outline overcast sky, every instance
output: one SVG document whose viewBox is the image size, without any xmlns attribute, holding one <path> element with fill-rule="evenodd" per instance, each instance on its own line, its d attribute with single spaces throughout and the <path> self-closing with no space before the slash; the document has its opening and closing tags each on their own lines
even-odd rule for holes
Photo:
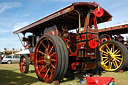
<svg viewBox="0 0 128 85">
<path fill-rule="evenodd" d="M 20 41 L 17 36 L 18 35 L 13 35 L 13 31 L 25 26 L 48 15 L 52 13 L 69 5 L 74 2 L 91 2 L 96 1 L 94 2 L 101 4 L 99 5 L 108 11 L 113 15 L 112 21 L 98 25 L 100 27 L 98 28 L 103 28 L 112 26 L 122 24 L 128 23 L 128 0 L 0 0 L 0 51 L 3 51 L 5 47 L 10 49 L 14 48 L 18 49 L 23 48 L 23 47 L 20 42 Z"/>
</svg>

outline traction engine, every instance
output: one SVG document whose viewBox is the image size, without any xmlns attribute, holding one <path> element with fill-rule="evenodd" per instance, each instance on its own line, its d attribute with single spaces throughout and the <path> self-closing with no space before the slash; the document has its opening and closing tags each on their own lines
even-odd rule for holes
<svg viewBox="0 0 128 85">
<path fill-rule="evenodd" d="M 94 74 L 98 72 L 100 65 L 100 54 L 98 46 L 99 41 L 98 34 L 98 29 L 97 24 L 103 22 L 105 22 L 111 20 L 111 15 L 105 10 L 99 6 L 99 4 L 92 2 L 94 3 L 88 2 L 76 2 L 78 3 L 73 3 L 73 4 L 48 16 L 25 27 L 14 32 L 14 34 L 16 34 L 20 33 L 24 34 L 24 39 L 23 37 L 22 41 L 26 42 L 25 48 L 29 49 L 30 53 L 29 58 L 25 55 L 21 55 L 20 65 L 20 69 L 22 73 L 28 73 L 29 61 L 33 63 L 34 61 L 34 65 L 36 73 L 39 79 L 44 82 L 50 82 L 63 79 L 63 78 L 67 72 L 71 72 L 76 73 L 83 71 Z M 32 35 L 25 38 L 25 34 L 28 32 L 32 33 Z"/>
</svg>

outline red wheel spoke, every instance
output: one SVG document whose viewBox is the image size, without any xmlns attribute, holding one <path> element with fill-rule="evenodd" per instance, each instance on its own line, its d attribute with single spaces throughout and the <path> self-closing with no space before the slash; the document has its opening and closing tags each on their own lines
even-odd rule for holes
<svg viewBox="0 0 128 85">
<path fill-rule="evenodd" d="M 53 48 L 53 46 L 52 46 L 49 52 L 50 54 Z"/>
<path fill-rule="evenodd" d="M 51 59 L 52 61 L 56 61 L 56 59 Z"/>
<path fill-rule="evenodd" d="M 52 63 L 51 65 L 55 70 L 55 67 Z"/>
<path fill-rule="evenodd" d="M 53 73 L 53 69 L 54 68 L 50 69 L 50 77 L 52 77 Z"/>
<path fill-rule="evenodd" d="M 43 70 L 45 70 L 43 69 L 47 67 L 47 65 L 43 66 L 40 70 L 40 72 Z"/>
<path fill-rule="evenodd" d="M 38 64 L 39 63 L 44 61 L 45 63 L 45 60 L 38 60 Z"/>
<path fill-rule="evenodd" d="M 47 38 L 48 45 L 47 49 L 48 48 L 49 51 L 50 44 Z"/>
<path fill-rule="evenodd" d="M 50 55 L 52 56 L 56 54 L 57 53 L 55 52 Z"/>
<path fill-rule="evenodd" d="M 50 69 L 50 67 L 49 67 L 44 77 L 46 77 L 47 76 Z"/>
<path fill-rule="evenodd" d="M 44 45 L 43 41 L 41 44 L 46 48 L 48 48 Z"/>
<path fill-rule="evenodd" d="M 41 52 L 43 51 L 37 51 L 43 55 L 46 53 Z"/>
</svg>

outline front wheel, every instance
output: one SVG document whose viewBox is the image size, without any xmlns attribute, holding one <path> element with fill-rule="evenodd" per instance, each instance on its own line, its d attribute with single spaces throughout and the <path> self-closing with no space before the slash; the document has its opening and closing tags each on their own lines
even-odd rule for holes
<svg viewBox="0 0 128 85">
<path fill-rule="evenodd" d="M 21 55 L 20 62 L 19 61 L 20 71 L 22 73 L 28 73 L 29 69 L 29 59 L 27 55 Z"/>
<path fill-rule="evenodd" d="M 34 60 L 34 64 L 36 73 L 39 79 L 44 82 L 48 82 L 51 83 L 53 81 L 57 80 L 61 80 L 64 76 L 67 70 L 68 66 L 68 53 L 66 45 L 64 41 L 59 36 L 51 35 L 46 35 L 42 37 L 41 38 L 37 44 L 35 49 Z"/>
<path fill-rule="evenodd" d="M 109 71 L 118 71 L 122 70 L 128 65 L 127 60 L 128 62 L 128 51 L 126 47 L 121 43 L 116 41 L 107 41 L 103 43 L 102 43 L 99 48 L 99 49 L 101 53 L 101 66 L 104 70 Z"/>
</svg>

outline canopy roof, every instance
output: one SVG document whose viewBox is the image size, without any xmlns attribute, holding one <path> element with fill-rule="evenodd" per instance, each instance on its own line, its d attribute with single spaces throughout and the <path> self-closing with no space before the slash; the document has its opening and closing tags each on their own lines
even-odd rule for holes
<svg viewBox="0 0 128 85">
<path fill-rule="evenodd" d="M 102 34 L 112 34 L 110 35 L 123 34 L 128 33 L 128 24 L 124 24 L 124 25 L 115 26 L 101 29 L 99 29 L 99 33 Z"/>
<path fill-rule="evenodd" d="M 13 32 L 15 34 L 20 33 L 33 32 L 40 31 L 44 30 L 44 29 L 46 26 L 46 24 L 51 23 L 57 23 L 62 25 L 62 24 L 61 20 L 62 21 L 69 26 L 70 29 L 69 30 L 76 28 L 76 25 L 78 28 L 78 15 L 75 11 L 75 10 L 80 11 L 82 11 L 81 14 L 82 12 L 81 16 L 81 20 L 84 16 L 85 18 L 85 16 L 89 10 L 89 8 L 95 9 L 98 5 L 97 3 L 93 2 L 94 3 L 88 2 L 75 2 L 77 3 L 72 3 L 72 4 L 58 11 L 43 18 L 35 22 L 20 29 Z M 102 17 L 98 18 L 98 21 L 96 22 L 100 23 L 108 21 L 110 21 L 112 16 L 104 9 L 103 8 L 104 12 L 104 15 Z"/>
</svg>

